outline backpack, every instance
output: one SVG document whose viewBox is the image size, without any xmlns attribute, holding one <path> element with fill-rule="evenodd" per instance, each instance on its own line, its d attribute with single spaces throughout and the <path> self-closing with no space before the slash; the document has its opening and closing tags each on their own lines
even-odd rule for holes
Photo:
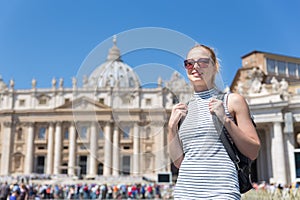
<svg viewBox="0 0 300 200">
<path fill-rule="evenodd" d="M 234 163 L 236 167 L 238 176 L 240 192 L 242 194 L 252 189 L 251 172 L 252 160 L 242 154 L 235 145 L 229 138 L 229 134 L 226 129 L 220 121 L 216 115 L 212 115 L 213 121 L 215 126 L 218 133 L 220 133 L 220 138 L 229 156 Z M 215 97 L 218 99 L 224 101 L 224 98 L 225 94 L 223 93 Z M 252 118 L 251 119 L 253 124 L 256 128 L 256 125 Z"/>
</svg>

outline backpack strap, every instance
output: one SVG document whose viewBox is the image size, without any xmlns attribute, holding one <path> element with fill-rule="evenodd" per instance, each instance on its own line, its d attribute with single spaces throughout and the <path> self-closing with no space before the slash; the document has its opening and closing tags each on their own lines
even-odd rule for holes
<svg viewBox="0 0 300 200">
<path fill-rule="evenodd" d="M 240 159 L 238 155 L 236 147 L 233 145 L 228 137 L 228 133 L 225 127 L 221 122 L 216 115 L 212 115 L 213 121 L 217 131 L 220 135 L 220 139 L 222 142 L 228 154 L 231 159 L 235 164 L 237 167 L 238 169 L 239 167 L 238 163 L 240 162 Z M 224 101 L 225 92 L 220 94 L 215 97 L 220 100 Z"/>
</svg>

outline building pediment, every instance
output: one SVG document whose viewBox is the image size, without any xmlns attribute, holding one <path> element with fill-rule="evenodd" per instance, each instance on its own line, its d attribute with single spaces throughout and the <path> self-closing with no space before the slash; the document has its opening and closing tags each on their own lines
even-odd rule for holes
<svg viewBox="0 0 300 200">
<path fill-rule="evenodd" d="M 83 96 L 73 100 L 73 101 L 66 102 L 66 103 L 54 109 L 57 110 L 66 110 L 89 111 L 97 111 L 110 110 L 110 107 L 102 103 L 96 101 L 87 97 Z"/>
</svg>

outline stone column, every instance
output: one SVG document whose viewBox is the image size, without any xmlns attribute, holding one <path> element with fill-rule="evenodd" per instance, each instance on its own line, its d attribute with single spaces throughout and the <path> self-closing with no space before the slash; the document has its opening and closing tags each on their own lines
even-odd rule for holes
<svg viewBox="0 0 300 200">
<path fill-rule="evenodd" d="M 71 122 L 71 124 L 69 128 L 69 152 L 68 169 L 68 175 L 73 176 L 75 175 L 75 170 L 76 152 L 76 136 L 75 123 L 73 122 Z"/>
<path fill-rule="evenodd" d="M 62 149 L 62 137 L 61 126 L 61 122 L 57 122 L 56 124 L 55 137 L 55 143 L 54 160 L 54 174 L 60 174 L 61 159 Z"/>
<path fill-rule="evenodd" d="M 139 171 L 140 167 L 140 146 L 139 141 L 140 143 L 139 132 L 139 127 L 137 123 L 134 124 L 133 135 L 133 174 L 139 174 L 140 170 Z"/>
<path fill-rule="evenodd" d="M 54 147 L 54 123 L 50 122 L 48 130 L 48 136 L 47 153 L 47 168 L 46 173 L 48 174 L 52 174 L 53 172 L 53 155 L 54 151 L 53 153 Z"/>
<path fill-rule="evenodd" d="M 120 164 L 119 162 L 120 158 L 119 135 L 119 129 L 117 125 L 115 124 L 114 128 L 113 137 L 113 170 L 112 175 L 114 176 L 118 176 L 119 174 L 120 169 L 118 168 L 120 168 Z"/>
<path fill-rule="evenodd" d="M 285 118 L 284 135 L 285 135 L 284 139 L 287 149 L 286 156 L 284 156 L 288 158 L 288 172 L 287 182 L 290 183 L 294 183 L 296 180 L 295 158 L 294 149 L 295 151 L 295 144 L 294 131 L 293 120 L 293 116 L 291 112 L 287 112 L 289 113 L 285 113 Z"/>
<path fill-rule="evenodd" d="M 272 160 L 272 147 L 271 149 L 272 141 L 272 126 L 270 123 L 266 128 L 266 135 L 265 133 L 266 141 L 265 139 L 266 143 L 266 153 L 267 157 L 266 162 L 265 160 L 267 167 L 266 166 L 267 171 L 264 173 L 266 173 L 268 178 L 273 177 Z M 266 163 L 271 163 L 269 164 Z"/>
<path fill-rule="evenodd" d="M 277 183 L 286 184 L 286 164 L 285 160 L 284 147 L 283 134 L 282 129 L 281 122 L 273 122 L 272 141 L 271 147 L 272 149 L 272 161 L 273 173 L 274 181 Z"/>
<path fill-rule="evenodd" d="M 26 148 L 25 163 L 24 167 L 25 165 L 24 173 L 27 174 L 27 175 L 32 173 L 33 171 L 33 159 L 34 141 L 34 124 L 32 123 L 28 123 L 28 128 L 27 137 Z"/>
<path fill-rule="evenodd" d="M 156 134 L 154 137 L 155 141 L 155 169 L 157 172 L 161 171 L 165 171 L 165 163 L 166 163 L 165 159 L 164 144 L 164 130 L 162 129 L 156 128 L 157 133 Z"/>
<path fill-rule="evenodd" d="M 11 129 L 12 123 L 10 122 L 4 122 L 2 128 L 3 128 L 2 137 L 2 142 L 1 147 L 2 145 L 1 154 L 1 175 L 8 175 L 10 174 L 11 154 L 11 144 L 12 136 Z"/>
<path fill-rule="evenodd" d="M 96 125 L 96 122 L 92 122 L 91 124 L 90 145 L 90 160 L 89 171 L 89 175 L 94 176 L 97 174 L 97 159 L 98 141 L 98 137 Z"/>
<path fill-rule="evenodd" d="M 293 183 L 297 180 L 294 179 L 296 179 L 295 158 L 294 149 L 295 151 L 294 144 L 295 146 L 294 137 L 294 133 L 289 133 L 285 135 L 286 140 L 285 138 L 287 149 L 287 155 L 289 166 L 288 164 L 289 170 L 288 168 L 289 174 L 289 180 L 286 182 Z"/>
<path fill-rule="evenodd" d="M 111 174 L 111 165 L 112 157 L 111 159 L 112 151 L 112 143 L 111 136 L 112 138 L 111 129 L 111 125 L 108 121 L 105 125 L 104 132 L 104 137 L 105 141 L 104 146 L 104 157 L 103 174 L 105 176 L 110 176 Z"/>
</svg>

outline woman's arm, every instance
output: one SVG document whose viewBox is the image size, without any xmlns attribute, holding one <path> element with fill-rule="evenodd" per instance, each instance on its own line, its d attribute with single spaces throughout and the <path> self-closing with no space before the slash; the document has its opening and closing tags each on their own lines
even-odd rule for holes
<svg viewBox="0 0 300 200">
<path fill-rule="evenodd" d="M 250 114 L 248 105 L 244 98 L 238 94 L 233 93 L 228 96 L 228 109 L 230 113 L 232 113 L 236 120 L 237 125 L 231 120 L 226 117 L 224 121 L 224 124 L 229 133 L 240 152 L 252 160 L 256 159 L 258 155 L 260 147 L 260 141 L 258 135 L 250 117 Z"/>
<path fill-rule="evenodd" d="M 219 119 L 223 122 L 234 143 L 241 153 L 247 157 L 252 160 L 256 159 L 258 155 L 260 147 L 260 141 L 255 128 L 250 117 L 248 105 L 244 98 L 240 95 L 235 93 L 231 93 L 228 97 L 228 110 L 236 120 L 237 124 L 236 124 L 230 119 L 225 115 L 223 104 L 220 100 L 213 99 L 210 103 L 209 108 L 211 113 L 217 115 Z"/>
<path fill-rule="evenodd" d="M 178 136 L 178 124 L 181 118 L 185 116 L 187 111 L 187 107 L 184 103 L 179 103 L 174 106 L 172 110 L 168 125 L 168 142 L 169 154 L 171 159 L 176 167 L 179 168 L 184 157 L 183 152 L 182 146 L 180 140 Z"/>
</svg>

